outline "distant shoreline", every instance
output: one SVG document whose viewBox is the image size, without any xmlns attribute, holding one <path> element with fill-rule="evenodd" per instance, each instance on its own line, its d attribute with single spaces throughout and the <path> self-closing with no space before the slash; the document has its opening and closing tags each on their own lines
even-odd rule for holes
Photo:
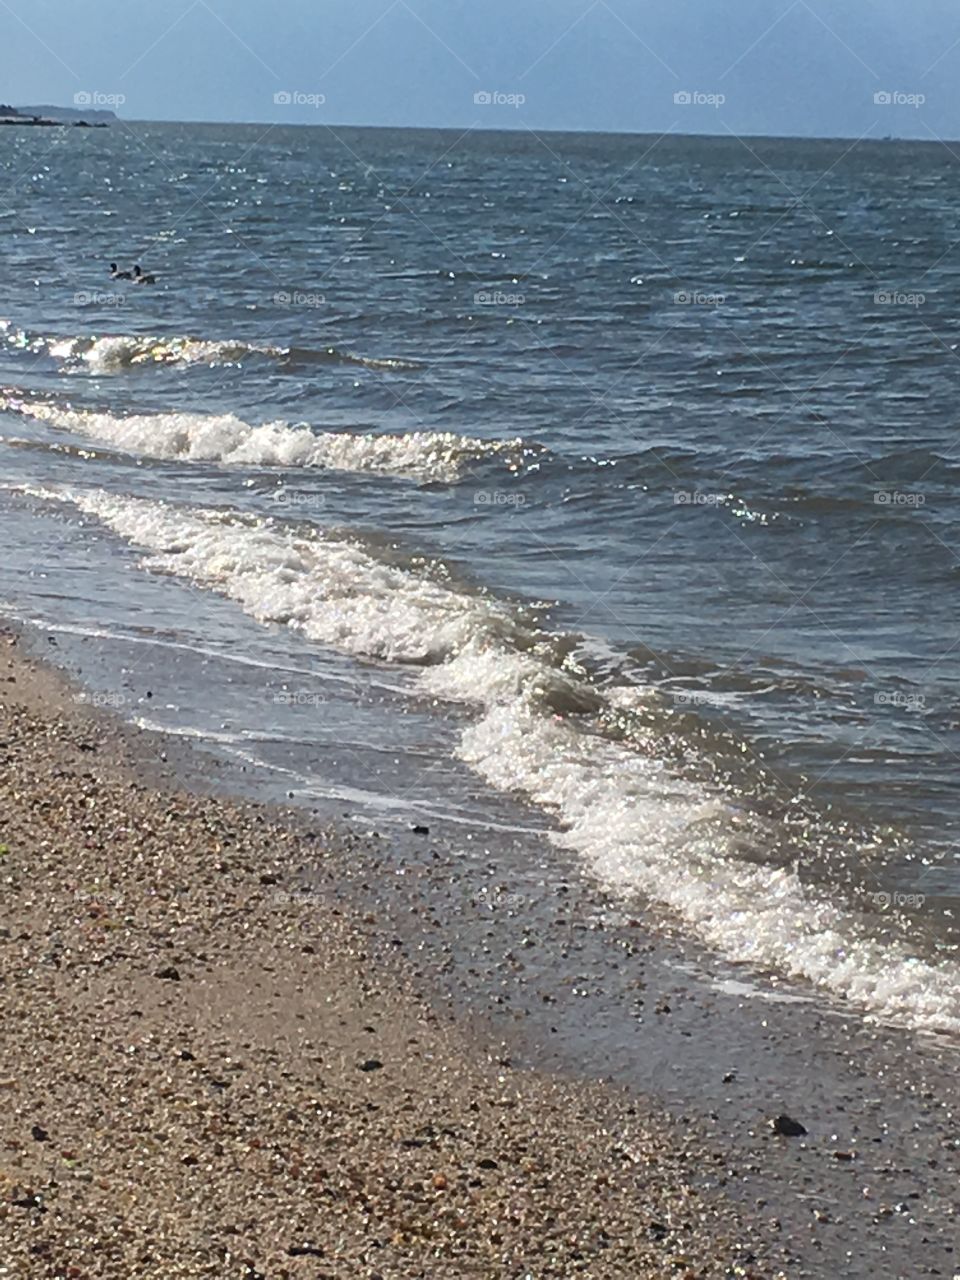
<svg viewBox="0 0 960 1280">
<path fill-rule="evenodd" d="M 359 132 L 439 134 L 469 136 L 501 135 L 512 137 L 562 137 L 592 139 L 607 138 L 645 140 L 722 141 L 733 143 L 787 143 L 881 146 L 903 145 L 950 148 L 960 142 L 960 138 L 942 138 L 899 136 L 824 136 L 820 135 L 703 133 L 657 130 L 622 130 L 546 128 L 531 129 L 527 126 L 477 127 L 461 124 L 440 125 L 355 123 L 342 121 L 276 120 L 253 119 L 233 120 L 128 117 L 115 122 L 122 125 L 204 126 L 224 128 L 286 128 L 336 130 Z"/>
<path fill-rule="evenodd" d="M 87 110 L 77 107 L 62 107 L 52 104 L 25 105 L 17 106 L 7 103 L 0 105 L 0 125 L 9 126 L 40 127 L 66 126 L 93 127 L 105 127 L 117 119 L 113 111 L 97 107 Z"/>
<path fill-rule="evenodd" d="M 748 143 L 824 143 L 842 145 L 904 145 L 949 148 L 957 139 L 886 136 L 862 137 L 777 134 L 684 133 L 671 130 L 659 131 L 545 128 L 532 130 L 528 127 L 472 127 L 460 125 L 393 125 L 328 121 L 248 119 L 240 120 L 132 118 L 120 120 L 113 111 L 95 110 L 86 115 L 76 108 L 41 108 L 46 114 L 32 113 L 30 108 L 6 108 L 21 114 L 13 115 L 0 114 L 0 125 L 61 126 L 104 128 L 111 124 L 137 125 L 286 128 L 340 130 L 356 132 L 386 132 L 521 136 L 525 135 L 582 138 L 610 138 L 644 140 L 722 141 Z"/>
<path fill-rule="evenodd" d="M 45 118 L 10 117 L 0 117 L 0 126 L 18 127 L 50 127 L 67 128 L 74 127 L 103 129 L 108 127 L 107 122 L 90 122 L 83 120 L 61 120 Z"/>
</svg>

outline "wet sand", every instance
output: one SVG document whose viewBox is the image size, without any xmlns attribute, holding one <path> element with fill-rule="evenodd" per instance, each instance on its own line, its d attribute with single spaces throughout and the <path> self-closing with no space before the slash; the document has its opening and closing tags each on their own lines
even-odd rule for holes
<svg viewBox="0 0 960 1280">
<path fill-rule="evenodd" d="M 42 778 L 54 767 L 90 774 L 85 784 L 136 779 L 141 828 L 168 806 L 154 796 L 178 789 L 194 797 L 174 801 L 179 826 L 166 837 L 180 857 L 186 813 L 242 814 L 246 832 L 262 836 L 248 846 L 243 920 L 287 940 L 285 959 L 307 946 L 292 978 L 302 989 L 288 1018 L 289 987 L 275 986 L 266 1044 L 331 998 L 330 983 L 339 994 L 337 1036 L 358 1022 L 386 1036 L 394 1009 L 404 1008 L 432 1065 L 429 1080 L 466 1082 L 464 1061 L 485 1064 L 487 1087 L 524 1082 L 536 1131 L 562 1164 L 573 1132 L 572 1164 L 586 1171 L 591 1159 L 623 1160 L 622 1126 L 643 1137 L 641 1204 L 625 1209 L 617 1247 L 656 1243 L 649 1258 L 583 1250 L 583 1226 L 596 1223 L 612 1237 L 608 1186 L 572 1176 L 578 1257 L 552 1263 L 541 1222 L 508 1261 L 482 1254 L 470 1270 L 462 1257 L 369 1264 L 328 1257 L 308 1275 L 735 1275 L 907 1280 L 957 1275 L 958 1047 L 864 1021 L 857 1011 L 775 978 L 724 965 L 639 901 L 625 902 L 585 876 L 574 856 L 534 835 L 490 842 L 429 817 L 429 829 L 373 828 L 367 818 L 344 820 L 333 803 L 285 810 L 283 781 L 175 736 L 141 731 L 97 712 L 89 701 L 147 709 L 183 683 L 177 669 L 152 662 L 133 670 L 94 639 L 28 627 L 11 649 L 16 685 L 9 689 L 0 674 L 0 703 L 29 706 L 42 725 L 64 715 L 89 748 L 69 762 L 39 762 Z M 658 1209 L 661 1186 L 681 1188 L 695 1245 L 664 1245 L 671 1222 Z M 196 991 L 215 1014 L 210 974 L 177 964 L 178 996 L 197 1018 Z M 233 998 L 254 1008 L 245 959 L 217 963 Z M 423 1063 L 393 1045 L 404 1088 L 419 1088 Z M 773 1132 L 770 1121 L 781 1112 L 797 1118 L 808 1132 L 791 1138 Z M 197 876 L 209 887 L 214 850 L 195 855 Z M 70 673 L 70 686 L 49 666 L 21 665 L 26 651 Z M 209 902 L 195 928 L 208 932 L 203 954 L 222 954 L 209 943 Z M 386 1057 L 372 1050 L 384 1067 L 362 1074 L 363 1088 L 389 1070 Z M 404 1102 L 436 1112 L 435 1096 L 417 1094 Z M 380 1002 L 375 1020 L 355 1011 L 370 1008 L 372 982 Z M 257 957 L 262 933 L 245 933 L 244 945 Z M 496 1167 L 472 1171 L 481 1181 L 501 1173 L 502 1161 Z M 316 939 L 348 937 L 334 953 Z M 237 885 L 217 870 L 213 889 Z M 267 802 L 236 806 L 235 794 Z M 42 728 L 30 749 L 51 740 Z M 137 875 L 125 893 L 142 893 Z M 290 1035 L 281 1052 L 294 1060 Z"/>
<path fill-rule="evenodd" d="M 361 865 L 360 840 L 308 826 L 269 807 L 175 789 L 175 773 L 202 767 L 202 756 L 170 760 L 165 742 L 126 727 L 83 702 L 58 673 L 24 656 L 17 635 L 2 630 L 0 644 L 0 878 L 3 884 L 0 1211 L 0 1277 L 385 1277 L 768 1277 L 790 1275 L 774 1223 L 704 1182 L 725 1158 L 691 1126 L 672 1122 L 627 1087 L 516 1067 L 487 1019 L 454 1017 L 390 922 L 343 888 L 346 869 Z"/>
</svg>

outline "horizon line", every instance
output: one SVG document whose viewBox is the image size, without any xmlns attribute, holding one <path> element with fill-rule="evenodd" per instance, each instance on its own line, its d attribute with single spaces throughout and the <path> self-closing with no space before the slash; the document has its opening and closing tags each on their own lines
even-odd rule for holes
<svg viewBox="0 0 960 1280">
<path fill-rule="evenodd" d="M 497 127 L 470 125 L 360 124 L 348 122 L 306 121 L 188 119 L 135 117 L 127 118 L 114 115 L 115 121 L 120 124 L 205 125 L 227 127 L 281 127 L 364 130 L 390 132 L 424 132 L 534 135 L 542 134 L 591 137 L 669 138 L 709 140 L 739 140 L 881 144 L 902 143 L 949 147 L 960 142 L 960 136 L 951 138 L 884 135 L 880 137 L 849 134 L 822 135 L 816 134 L 737 133 L 729 130 L 722 133 L 702 133 L 655 129 L 647 131 L 631 129 L 566 128 L 554 127 L 535 129 L 526 126 L 501 126 Z"/>
</svg>

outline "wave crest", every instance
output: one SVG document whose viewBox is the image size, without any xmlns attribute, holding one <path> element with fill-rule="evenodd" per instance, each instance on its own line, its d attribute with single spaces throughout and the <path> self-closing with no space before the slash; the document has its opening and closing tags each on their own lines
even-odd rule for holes
<svg viewBox="0 0 960 1280">
<path fill-rule="evenodd" d="M 241 363 L 254 357 L 291 365 L 310 363 L 342 363 L 384 372 L 414 371 L 423 367 L 420 363 L 396 358 L 362 356 L 333 347 L 319 349 L 249 343 L 241 340 L 213 340 L 184 335 L 164 336 L 140 335 L 78 335 L 61 337 L 31 333 L 5 325 L 8 345 L 40 354 L 46 354 L 69 365 L 88 367 L 95 374 L 106 375 L 127 369 L 155 365 L 200 365 L 215 367 Z"/>
<path fill-rule="evenodd" d="M 362 434 L 350 432 L 314 432 L 308 425 L 277 421 L 255 426 L 233 415 L 210 415 L 191 413 L 165 413 L 124 416 L 73 409 L 50 402 L 30 402 L 10 395 L 0 399 L 1 408 L 93 440 L 148 457 L 253 467 L 315 468 L 361 473 L 367 472 L 416 478 L 422 482 L 454 483 L 474 465 L 493 459 L 517 471 L 523 468 L 525 457 L 543 450 L 520 439 L 489 441 L 448 432 L 419 431 L 405 434 Z"/>
</svg>

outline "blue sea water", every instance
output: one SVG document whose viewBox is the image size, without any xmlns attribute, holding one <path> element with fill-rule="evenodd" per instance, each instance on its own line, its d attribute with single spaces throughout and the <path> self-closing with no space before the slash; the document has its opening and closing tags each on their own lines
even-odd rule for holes
<svg viewBox="0 0 960 1280">
<path fill-rule="evenodd" d="M 98 638 L 118 662 L 117 704 L 128 714 L 198 737 L 281 775 L 294 794 L 393 814 L 434 813 L 490 836 L 522 828 L 575 847 L 586 871 L 739 961 L 785 972 L 882 1017 L 949 1032 L 960 1029 L 956 952 L 960 734 L 958 345 L 960 164 L 946 146 L 917 144 L 128 124 L 104 130 L 4 130 L 0 240 L 6 283 L 0 366 L 0 594 L 9 613 Z M 141 677 L 163 648 L 183 655 L 177 692 L 145 701 Z M 154 286 L 109 279 L 110 261 L 156 273 Z"/>
</svg>

